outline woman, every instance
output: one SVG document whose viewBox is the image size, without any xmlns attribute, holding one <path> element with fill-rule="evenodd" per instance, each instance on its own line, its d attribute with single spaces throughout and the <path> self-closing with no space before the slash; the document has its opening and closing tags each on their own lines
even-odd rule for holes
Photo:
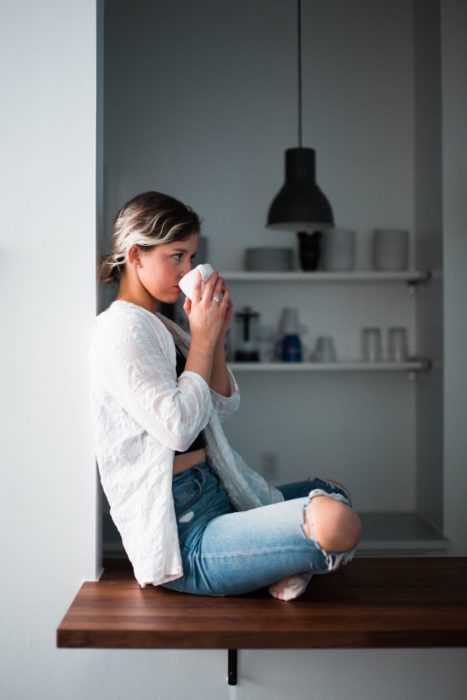
<svg viewBox="0 0 467 700">
<path fill-rule="evenodd" d="M 179 281 L 189 270 L 198 244 L 200 221 L 191 209 L 170 196 L 150 191 L 133 198 L 119 210 L 112 227 L 112 254 L 101 263 L 101 281 L 118 283 L 117 299 L 96 318 L 90 349 L 92 409 L 98 467 L 112 516 L 141 588 L 149 583 L 185 592 L 208 595 L 237 595 L 267 586 L 273 597 L 291 599 L 301 594 L 313 574 L 326 573 L 351 560 L 360 535 L 360 520 L 352 509 L 348 492 L 338 483 L 316 479 L 273 488 L 231 448 L 220 425 L 239 407 L 238 384 L 225 363 L 224 340 L 232 314 L 231 294 L 216 271 L 202 288 L 199 274 L 192 299 L 184 302 L 191 336 L 156 311 L 160 302 L 175 303 L 180 295 Z"/>
</svg>

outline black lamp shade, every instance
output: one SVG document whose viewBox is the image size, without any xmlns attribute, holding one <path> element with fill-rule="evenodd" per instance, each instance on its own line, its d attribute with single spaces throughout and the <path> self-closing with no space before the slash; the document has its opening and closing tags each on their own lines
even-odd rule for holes
<svg viewBox="0 0 467 700">
<path fill-rule="evenodd" d="M 317 185 L 315 179 L 315 149 L 301 147 L 288 149 L 285 153 L 285 171 L 286 179 L 284 185 L 274 199 L 269 209 L 266 227 L 273 229 L 292 231 L 307 231 L 311 232 L 317 230 L 324 231 L 334 226 L 333 213 L 329 202 Z"/>
</svg>

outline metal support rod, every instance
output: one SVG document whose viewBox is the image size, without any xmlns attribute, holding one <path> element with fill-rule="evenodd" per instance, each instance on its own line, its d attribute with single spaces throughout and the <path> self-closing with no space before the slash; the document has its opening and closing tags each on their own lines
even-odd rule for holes
<svg viewBox="0 0 467 700">
<path fill-rule="evenodd" d="M 228 685 L 237 685 L 237 649 L 228 649 Z"/>
<path fill-rule="evenodd" d="M 301 0 L 298 0 L 297 16 L 298 22 L 297 32 L 298 36 L 297 46 L 298 50 L 297 62 L 298 64 L 298 146 L 302 148 L 302 55 L 301 42 L 302 44 L 301 35 Z"/>
</svg>

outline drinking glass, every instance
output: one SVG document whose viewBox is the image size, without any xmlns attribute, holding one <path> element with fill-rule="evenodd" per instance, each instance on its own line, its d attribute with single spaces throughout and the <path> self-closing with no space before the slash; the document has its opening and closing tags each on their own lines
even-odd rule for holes
<svg viewBox="0 0 467 700">
<path fill-rule="evenodd" d="M 380 362 L 383 358 L 381 329 L 376 327 L 368 327 L 362 329 L 362 356 L 364 361 L 369 362 Z"/>
<path fill-rule="evenodd" d="M 337 357 L 334 340 L 332 336 L 321 336 L 317 338 L 314 352 L 312 358 L 314 361 L 326 363 L 331 362 L 336 362 Z"/>
<path fill-rule="evenodd" d="M 388 330 L 388 360 L 396 362 L 405 362 L 408 358 L 408 347 L 407 332 L 406 328 L 400 327 L 390 327 Z"/>
</svg>

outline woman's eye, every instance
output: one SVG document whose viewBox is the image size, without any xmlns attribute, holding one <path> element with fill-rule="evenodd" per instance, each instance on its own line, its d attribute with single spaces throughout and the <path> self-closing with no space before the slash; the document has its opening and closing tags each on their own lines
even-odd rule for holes
<svg viewBox="0 0 467 700">
<path fill-rule="evenodd" d="M 177 253 L 173 255 L 174 259 L 178 262 L 180 262 L 183 256 L 183 254 L 181 253 Z"/>
</svg>

